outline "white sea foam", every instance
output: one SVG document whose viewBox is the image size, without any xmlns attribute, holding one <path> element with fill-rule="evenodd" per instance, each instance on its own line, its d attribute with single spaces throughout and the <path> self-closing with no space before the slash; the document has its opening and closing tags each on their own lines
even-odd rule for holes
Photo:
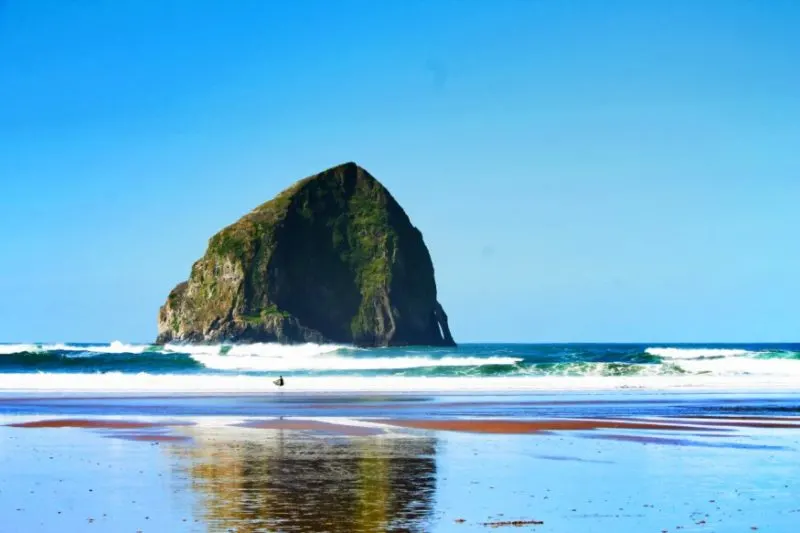
<svg viewBox="0 0 800 533">
<path fill-rule="evenodd" d="M 149 348 L 149 345 L 136 345 L 123 343 L 120 341 L 114 341 L 107 345 L 76 346 L 68 345 L 59 345 L 59 348 L 52 348 L 42 347 L 46 349 L 58 349 L 70 351 L 82 351 L 94 353 L 110 353 L 114 354 L 127 353 L 142 353 Z"/>
<path fill-rule="evenodd" d="M 123 343 L 120 341 L 114 341 L 109 344 L 85 345 L 79 346 L 65 343 L 45 344 L 6 344 L 0 345 L 0 354 L 10 355 L 10 354 L 30 352 L 37 353 L 52 351 L 82 352 L 99 353 L 110 353 L 114 354 L 127 353 L 142 353 L 149 348 L 149 345 L 136 345 Z"/>
<path fill-rule="evenodd" d="M 795 379 L 800 381 L 800 360 L 791 358 L 766 358 L 762 356 L 771 352 L 753 351 L 734 348 L 648 348 L 645 352 L 662 357 L 666 362 L 670 362 L 687 373 L 701 375 L 710 375 L 722 377 L 735 376 L 762 378 L 770 377 Z"/>
<path fill-rule="evenodd" d="M 512 365 L 523 360 L 519 358 L 503 357 L 458 357 L 448 356 L 439 358 L 410 355 L 390 357 L 378 357 L 358 356 L 363 350 L 349 346 L 330 344 L 319 345 L 311 343 L 296 345 L 285 345 L 274 343 L 259 343 L 227 346 L 223 345 L 181 345 L 167 344 L 163 349 L 168 352 L 187 353 L 196 361 L 212 370 L 267 371 L 278 372 L 301 371 L 393 370 L 430 367 L 455 367 L 497 365 Z"/>
<path fill-rule="evenodd" d="M 522 359 L 503 357 L 449 357 L 435 358 L 411 356 L 385 358 L 373 357 L 346 357 L 331 355 L 310 355 L 292 354 L 285 356 L 265 357 L 261 355 L 234 355 L 230 353 L 223 355 L 192 354 L 192 358 L 199 362 L 209 369 L 220 370 L 263 371 L 335 371 L 358 370 L 393 370 L 432 367 L 469 367 L 489 365 L 513 365 Z"/>
<path fill-rule="evenodd" d="M 679 363 L 680 368 L 692 374 L 710 374 L 716 376 L 737 376 L 770 377 L 790 377 L 800 383 L 800 360 L 794 359 L 762 359 L 747 357 L 733 357 L 721 359 L 706 359 L 684 360 Z"/>
<path fill-rule="evenodd" d="M 114 341 L 109 344 L 79 345 L 64 343 L 40 344 L 0 344 L 0 354 L 10 354 L 28 352 L 38 353 L 53 351 L 80 352 L 117 354 L 128 353 L 139 354 L 149 350 L 158 353 L 183 353 L 193 355 L 218 355 L 226 351 L 228 355 L 269 357 L 273 358 L 290 357 L 306 357 L 318 355 L 344 350 L 358 350 L 357 348 L 331 344 L 314 344 L 284 345 L 276 343 L 262 343 L 231 345 L 214 344 L 206 345 L 194 345 L 168 344 L 158 347 L 146 344 L 130 344 L 119 341 Z"/>
<path fill-rule="evenodd" d="M 732 357 L 752 355 L 758 354 L 760 352 L 754 352 L 743 349 L 724 348 L 700 348 L 650 347 L 644 351 L 649 354 L 667 359 L 694 359 L 706 357 Z"/>
<path fill-rule="evenodd" d="M 800 392 L 800 384 L 797 374 L 777 376 L 721 376 L 699 375 L 661 376 L 597 376 L 455 377 L 363 377 L 359 376 L 309 377 L 288 377 L 284 388 L 277 389 L 268 378 L 254 376 L 126 374 L 111 372 L 87 374 L 45 373 L 27 374 L 0 374 L 0 392 L 24 392 L 161 393 L 198 393 L 213 394 L 250 393 L 278 395 L 287 392 L 381 392 L 385 393 L 428 392 L 489 392 L 629 390 L 634 389 L 657 391 L 670 390 L 701 391 L 705 390 L 732 391 L 764 391 L 789 390 Z"/>
<path fill-rule="evenodd" d="M 220 344 L 198 345 L 166 344 L 162 351 L 189 354 L 193 356 L 218 356 L 226 351 L 226 356 L 249 356 L 265 358 L 284 358 L 309 357 L 336 352 L 340 350 L 356 350 L 356 348 L 333 344 L 317 344 L 311 343 L 292 345 L 287 345 L 276 343 L 255 343 L 251 344 L 225 345 Z"/>
<path fill-rule="evenodd" d="M 39 350 L 38 346 L 34 344 L 0 344 L 0 355 L 9 355 L 17 353 L 30 352 L 35 352 Z"/>
<path fill-rule="evenodd" d="M 674 365 L 656 364 L 626 364 L 603 362 L 563 362 L 544 369 L 538 366 L 524 368 L 518 371 L 516 375 L 547 376 L 565 376 L 588 377 L 621 376 L 650 376 L 669 375 L 681 373 L 680 367 Z"/>
</svg>

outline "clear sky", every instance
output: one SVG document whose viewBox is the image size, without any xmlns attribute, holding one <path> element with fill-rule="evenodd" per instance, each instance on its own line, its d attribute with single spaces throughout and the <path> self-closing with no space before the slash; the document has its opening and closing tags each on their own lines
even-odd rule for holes
<svg viewBox="0 0 800 533">
<path fill-rule="evenodd" d="M 800 341 L 800 1 L 550 1 L 404 0 L 400 1 L 0 0 L 0 341 L 149 341 L 155 338 L 157 310 L 173 285 L 185 278 L 212 234 L 300 178 L 353 159 L 386 184 L 423 233 L 435 264 L 440 297 L 457 341 Z"/>
</svg>

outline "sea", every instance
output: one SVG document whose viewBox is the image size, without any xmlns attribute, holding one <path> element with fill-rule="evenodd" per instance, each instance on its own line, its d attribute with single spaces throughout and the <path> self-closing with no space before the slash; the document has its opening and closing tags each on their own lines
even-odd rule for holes
<svg viewBox="0 0 800 533">
<path fill-rule="evenodd" d="M 271 380 L 283 375 L 286 390 L 375 390 L 393 392 L 421 390 L 454 391 L 489 390 L 514 390 L 696 389 L 753 390 L 800 389 L 800 344 L 672 344 L 666 343 L 618 344 L 462 344 L 454 348 L 396 347 L 367 349 L 341 345 L 221 344 L 214 345 L 138 344 L 116 341 L 109 343 L 58 343 L 0 344 L 0 390 L 49 391 L 258 391 L 275 388 Z"/>
</svg>

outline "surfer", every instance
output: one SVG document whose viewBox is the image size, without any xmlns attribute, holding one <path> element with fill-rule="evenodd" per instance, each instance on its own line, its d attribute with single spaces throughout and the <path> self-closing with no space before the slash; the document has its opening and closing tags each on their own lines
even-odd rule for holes
<svg viewBox="0 0 800 533">
<path fill-rule="evenodd" d="M 277 386 L 282 387 L 284 384 L 284 380 L 282 376 L 279 376 L 279 379 L 273 381 L 273 383 Z"/>
</svg>

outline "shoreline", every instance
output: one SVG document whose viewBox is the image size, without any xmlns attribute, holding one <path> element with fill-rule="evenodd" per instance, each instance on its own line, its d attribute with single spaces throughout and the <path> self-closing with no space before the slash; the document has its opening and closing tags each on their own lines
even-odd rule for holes
<svg viewBox="0 0 800 533">
<path fill-rule="evenodd" d="M 772 424 L 795 422 L 800 412 L 800 394 L 783 391 L 765 393 L 718 391 L 707 393 L 683 390 L 667 392 L 647 391 L 493 392 L 437 392 L 433 394 L 406 392 L 377 393 L 367 392 L 300 392 L 204 394 L 200 393 L 72 393 L 66 392 L 0 393 L 0 417 L 24 415 L 57 418 L 90 418 L 110 415 L 116 418 L 160 416 L 191 418 L 230 417 L 261 419 L 282 418 L 317 419 L 404 420 L 408 423 L 419 419 L 439 422 L 451 420 L 492 420 L 508 427 L 508 420 L 554 420 L 581 419 L 602 420 L 627 419 L 632 422 L 649 424 L 652 418 L 697 417 L 691 426 L 704 425 L 704 421 L 716 420 L 719 427 L 726 424 L 720 417 L 739 416 L 755 417 L 751 424 L 766 417 L 790 417 L 789 421 L 771 420 Z"/>
<path fill-rule="evenodd" d="M 279 389 L 272 384 L 273 376 L 244 376 L 173 374 L 129 374 L 110 372 L 106 373 L 30 373 L 0 374 L 0 393 L 105 393 L 109 394 L 120 393 L 209 394 L 219 395 L 238 394 L 327 393 L 379 393 L 383 394 L 428 393 L 444 394 L 457 393 L 493 393 L 624 392 L 629 391 L 663 393 L 710 393 L 721 392 L 763 394 L 779 392 L 800 392 L 800 383 L 792 376 L 665 376 L 590 377 L 586 376 L 456 377 L 394 377 L 366 376 L 286 377 L 286 387 Z"/>
</svg>

